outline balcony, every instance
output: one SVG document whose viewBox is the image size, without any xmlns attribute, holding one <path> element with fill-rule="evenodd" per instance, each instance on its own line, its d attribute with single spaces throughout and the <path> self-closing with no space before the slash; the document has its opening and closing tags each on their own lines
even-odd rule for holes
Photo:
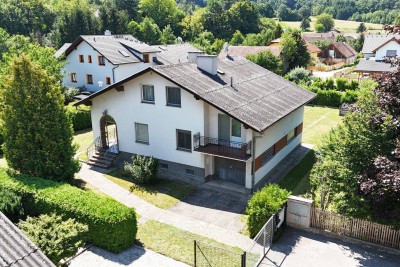
<svg viewBox="0 0 400 267">
<path fill-rule="evenodd" d="M 215 138 L 200 136 L 200 132 L 193 135 L 194 151 L 195 151 L 207 154 L 215 155 L 228 158 L 244 161 L 248 160 L 251 156 L 251 150 L 252 142 L 250 141 L 246 143 L 236 142 Z"/>
</svg>

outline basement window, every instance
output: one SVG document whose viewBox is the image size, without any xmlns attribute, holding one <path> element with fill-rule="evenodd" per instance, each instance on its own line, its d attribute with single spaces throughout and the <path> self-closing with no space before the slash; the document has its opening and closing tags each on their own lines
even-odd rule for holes
<svg viewBox="0 0 400 267">
<path fill-rule="evenodd" d="M 194 169 L 185 169 L 186 173 L 186 175 L 190 176 L 194 176 L 195 174 L 195 173 Z"/>
</svg>

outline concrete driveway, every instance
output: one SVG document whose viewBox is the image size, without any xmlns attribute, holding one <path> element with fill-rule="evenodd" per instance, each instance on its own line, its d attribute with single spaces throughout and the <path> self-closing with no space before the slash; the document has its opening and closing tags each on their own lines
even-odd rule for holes
<svg viewBox="0 0 400 267">
<path fill-rule="evenodd" d="M 357 266 L 370 267 L 400 267 L 400 254 L 392 254 L 386 251 L 380 251 L 374 248 L 348 243 L 334 239 L 311 233 L 291 228 L 288 227 L 278 242 L 273 246 L 260 266 L 265 267 L 339 267 L 353 267 Z"/>
</svg>

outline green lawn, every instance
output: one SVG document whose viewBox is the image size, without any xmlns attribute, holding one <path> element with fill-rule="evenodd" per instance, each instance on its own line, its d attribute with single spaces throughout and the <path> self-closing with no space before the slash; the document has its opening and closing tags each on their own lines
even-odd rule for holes
<svg viewBox="0 0 400 267">
<path fill-rule="evenodd" d="M 339 110 L 336 108 L 325 107 L 315 106 L 305 106 L 303 128 L 303 135 L 302 139 L 303 143 L 314 144 L 318 144 L 321 140 L 322 137 L 330 131 L 330 129 L 338 125 L 338 124 L 343 118 L 339 116 Z"/>
<path fill-rule="evenodd" d="M 0 157 L 0 167 L 6 169 L 8 168 L 8 165 L 6 160 L 3 154 L 1 154 Z"/>
<path fill-rule="evenodd" d="M 133 183 L 130 177 L 124 174 L 123 170 L 124 169 L 120 168 L 105 174 L 105 177 L 110 180 L 122 187 L 130 191 L 137 196 L 150 203 L 158 207 L 163 209 L 167 209 L 175 205 L 182 199 L 194 192 L 195 188 L 187 184 L 182 182 L 172 181 L 164 179 L 159 179 L 155 184 L 151 185 L 140 185 Z"/>
<path fill-rule="evenodd" d="M 74 140 L 72 141 L 78 145 L 78 149 L 77 152 L 83 151 L 89 147 L 93 141 L 93 135 L 92 128 L 88 128 L 88 129 L 77 131 L 74 134 Z"/>
<path fill-rule="evenodd" d="M 214 255 L 217 257 L 208 257 L 212 266 L 231 267 L 240 266 L 240 255 L 243 251 L 241 249 L 232 247 L 202 236 L 185 231 L 170 225 L 158 222 L 153 220 L 149 220 L 143 224 L 139 225 L 137 237 L 142 246 L 169 257 L 188 264 L 192 266 L 194 258 L 194 240 L 199 241 L 199 244 L 204 254 L 208 256 Z M 209 266 L 201 264 L 206 262 L 201 257 L 201 253 L 198 252 L 200 256 L 198 262 L 198 266 Z M 210 249 L 210 246 L 204 245 L 207 244 L 222 249 Z M 231 256 L 235 254 L 235 258 Z M 217 261 L 213 261 L 216 259 L 220 259 Z M 231 250 L 233 254 L 229 252 Z"/>
</svg>

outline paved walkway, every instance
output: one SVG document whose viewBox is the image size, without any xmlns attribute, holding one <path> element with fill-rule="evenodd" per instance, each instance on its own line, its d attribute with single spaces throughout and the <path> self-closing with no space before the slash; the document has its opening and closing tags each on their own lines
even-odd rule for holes
<svg viewBox="0 0 400 267">
<path fill-rule="evenodd" d="M 172 225 L 181 229 L 210 238 L 225 244 L 238 247 L 244 250 L 248 248 L 251 243 L 251 239 L 247 236 L 243 235 L 232 230 L 209 223 L 168 210 L 161 209 L 151 204 L 132 194 L 127 190 L 115 184 L 103 176 L 105 170 L 82 164 L 82 168 L 78 175 L 81 179 L 97 188 L 101 191 L 129 207 L 133 207 L 140 215 L 146 219 L 149 219 Z"/>
<path fill-rule="evenodd" d="M 263 267 L 323 267 L 353 267 L 357 266 L 370 267 L 396 267 L 400 266 L 400 256 L 395 254 L 391 254 L 386 251 L 380 251 L 371 247 L 366 247 L 311 233 L 292 228 L 287 228 L 280 239 L 267 254 L 266 259 L 258 266 Z"/>
<path fill-rule="evenodd" d="M 159 266 L 166 267 L 190 267 L 185 264 L 169 258 L 162 255 L 138 246 L 134 246 L 127 250 L 121 253 L 117 254 L 112 253 L 94 246 L 85 251 L 70 261 L 69 267 L 121 267 L 119 266 L 132 267 Z"/>
</svg>

